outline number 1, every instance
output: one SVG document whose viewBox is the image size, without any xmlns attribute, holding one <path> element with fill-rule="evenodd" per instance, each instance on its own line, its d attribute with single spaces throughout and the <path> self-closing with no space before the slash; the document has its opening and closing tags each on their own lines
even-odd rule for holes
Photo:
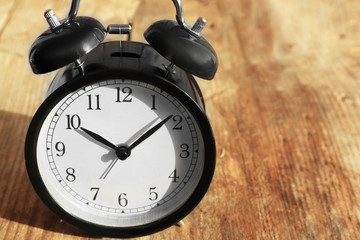
<svg viewBox="0 0 360 240">
<path fill-rule="evenodd" d="M 156 100 L 155 95 L 151 95 L 152 99 L 152 105 L 151 110 L 157 110 L 155 103 L 155 98 Z"/>
</svg>

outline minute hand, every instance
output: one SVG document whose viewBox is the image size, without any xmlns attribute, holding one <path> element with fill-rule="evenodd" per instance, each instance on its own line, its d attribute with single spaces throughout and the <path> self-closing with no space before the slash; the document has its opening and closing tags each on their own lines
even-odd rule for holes
<svg viewBox="0 0 360 240">
<path fill-rule="evenodd" d="M 128 147 L 128 150 L 132 150 L 134 148 L 142 142 L 149 137 L 164 125 L 169 119 L 173 117 L 173 115 L 170 115 L 159 123 L 147 131 L 134 142 Z"/>
</svg>

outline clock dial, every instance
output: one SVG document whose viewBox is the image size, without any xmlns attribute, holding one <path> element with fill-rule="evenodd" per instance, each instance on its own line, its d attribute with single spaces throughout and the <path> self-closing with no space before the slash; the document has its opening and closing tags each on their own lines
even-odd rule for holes
<svg viewBox="0 0 360 240">
<path fill-rule="evenodd" d="M 66 95 L 48 112 L 40 129 L 36 146 L 37 164 L 44 186 L 57 205 L 77 218 L 100 225 L 114 227 L 130 227 L 144 225 L 162 219 L 180 208 L 193 194 L 201 179 L 205 163 L 204 140 L 194 115 L 183 103 L 164 89 L 141 81 L 113 79 L 94 83 L 78 89 Z"/>
</svg>

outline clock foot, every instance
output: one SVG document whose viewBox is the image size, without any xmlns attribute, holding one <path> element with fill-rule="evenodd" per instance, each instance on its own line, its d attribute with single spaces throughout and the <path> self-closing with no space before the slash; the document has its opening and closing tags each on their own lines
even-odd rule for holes
<svg viewBox="0 0 360 240">
<path fill-rule="evenodd" d="M 186 223 L 182 220 L 178 222 L 174 225 L 178 227 L 183 227 L 185 224 Z"/>
</svg>

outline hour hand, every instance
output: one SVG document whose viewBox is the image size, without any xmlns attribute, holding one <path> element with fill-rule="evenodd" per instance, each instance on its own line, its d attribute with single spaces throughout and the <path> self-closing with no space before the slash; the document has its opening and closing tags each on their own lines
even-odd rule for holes
<svg viewBox="0 0 360 240">
<path fill-rule="evenodd" d="M 98 134 L 91 131 L 85 128 L 81 127 L 79 128 L 94 139 L 108 147 L 109 147 L 114 150 L 116 151 L 118 148 L 118 147 L 104 138 Z"/>
</svg>

